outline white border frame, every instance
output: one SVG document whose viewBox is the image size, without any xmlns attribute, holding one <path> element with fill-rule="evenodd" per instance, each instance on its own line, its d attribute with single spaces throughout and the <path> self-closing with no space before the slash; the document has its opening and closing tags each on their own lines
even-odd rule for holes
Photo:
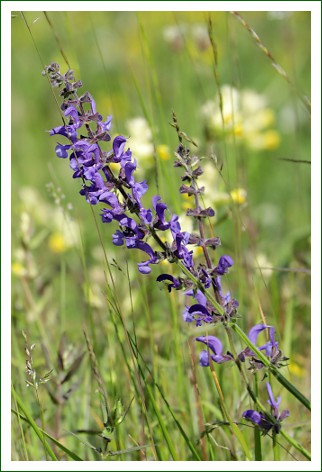
<svg viewBox="0 0 322 472">
<path fill-rule="evenodd" d="M 282 466 L 285 471 L 321 470 L 321 452 L 320 448 L 321 426 L 321 340 L 319 335 L 321 331 L 321 202 L 321 140 L 320 135 L 321 113 L 321 4 L 317 1 L 296 1 L 292 2 L 278 1 L 263 2 L 237 1 L 188 1 L 184 2 L 160 1 L 152 2 L 120 1 L 116 2 L 96 1 L 65 2 L 11 1 L 1 1 L 1 33 L 2 99 L 1 110 L 2 114 L 1 167 L 1 206 L 2 230 L 1 237 L 2 285 L 1 311 L 2 315 L 1 352 L 2 365 L 1 374 L 2 387 L 1 416 L 1 470 L 53 470 L 106 470 L 107 462 L 45 462 L 12 462 L 10 456 L 10 438 L 7 432 L 11 419 L 10 406 L 11 398 L 10 387 L 11 383 L 9 359 L 11 355 L 9 339 L 11 306 L 10 293 L 11 252 L 10 211 L 9 200 L 11 171 L 10 167 L 11 129 L 10 103 L 11 95 L 11 11 L 18 11 L 147 11 L 226 11 L 230 10 L 245 11 L 311 11 L 312 62 L 314 69 L 312 76 L 312 95 L 314 99 L 312 105 L 312 252 L 312 347 L 312 401 L 314 416 L 312 423 L 312 462 L 263 462 L 259 465 L 255 462 L 211 462 L 153 462 L 137 462 L 131 461 L 107 463 L 115 470 L 163 470 L 171 465 L 172 470 L 212 470 L 219 466 L 223 470 L 270 470 Z"/>
</svg>

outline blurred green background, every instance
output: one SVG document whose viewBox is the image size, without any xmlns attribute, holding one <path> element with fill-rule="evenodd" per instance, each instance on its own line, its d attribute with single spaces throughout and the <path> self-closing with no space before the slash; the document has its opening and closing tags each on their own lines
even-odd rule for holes
<svg viewBox="0 0 322 472">
<path fill-rule="evenodd" d="M 103 256 L 91 209 L 79 195 L 79 181 L 72 181 L 67 162 L 57 159 L 54 150 L 57 141 L 47 131 L 61 123 L 60 112 L 47 80 L 41 74 L 44 66 L 57 61 L 64 72 L 70 67 L 96 101 L 97 109 L 103 116 L 113 114 L 112 135 L 128 135 L 131 148 L 136 149 L 141 175 L 149 181 L 150 189 L 144 200 L 149 207 L 153 194 L 159 193 L 172 211 L 182 214 L 185 207 L 178 189 L 181 184 L 180 173 L 171 166 L 178 141 L 175 131 L 170 125 L 174 110 L 180 127 L 199 144 L 192 150 L 201 156 L 211 157 L 206 192 L 217 213 L 214 230 L 223 242 L 218 254 L 230 253 L 237 263 L 226 284 L 240 302 L 241 322 L 245 329 L 260 321 L 259 304 L 269 323 L 275 324 L 286 353 L 292 360 L 290 375 L 309 394 L 310 294 L 309 272 L 310 262 L 310 165 L 293 161 L 310 161 L 310 117 L 299 96 L 310 96 L 310 12 L 244 12 L 243 16 L 256 32 L 277 62 L 288 74 L 295 87 L 291 86 L 277 71 L 249 33 L 234 16 L 226 12 L 50 12 L 24 12 L 30 33 L 20 12 L 12 13 L 12 201 L 13 275 L 13 323 L 16 340 L 12 348 L 16 378 L 22 373 L 23 340 L 19 334 L 21 329 L 28 330 L 30 338 L 41 339 L 53 351 L 58 344 L 61 332 L 66 331 L 74 342 L 82 343 L 82 325 L 92 319 L 90 334 L 96 339 L 96 346 L 103 359 L 109 355 L 115 362 L 117 348 L 110 344 L 106 352 L 106 336 L 110 336 L 105 306 Z M 139 275 L 133 260 L 139 261 L 136 255 L 112 246 L 111 235 L 115 228 L 100 225 L 104 246 L 117 278 L 119 293 L 130 293 L 126 273 L 129 264 L 133 300 L 123 299 L 125 313 L 134 313 L 140 348 L 151 355 L 151 363 L 171 363 L 172 345 L 168 337 L 175 323 L 180 333 L 180 348 L 185 353 L 187 337 L 194 334 L 193 329 L 181 321 L 183 298 L 171 299 L 171 314 L 167 297 L 159 292 L 154 281 L 163 268 L 155 268 L 150 278 Z M 231 136 L 220 133 L 204 110 L 205 103 L 218 99 L 218 89 L 214 75 L 214 52 L 206 32 L 210 16 L 218 63 L 216 69 L 221 87 L 228 85 L 239 93 L 250 89 L 264 104 L 265 117 L 244 113 L 243 119 L 259 120 L 269 116 L 270 140 L 254 147 L 255 140 L 263 137 L 262 131 L 246 140 L 240 137 L 236 127 Z M 137 137 L 131 119 L 141 118 Z M 232 199 L 231 191 L 242 192 L 243 197 Z M 147 144 L 153 152 L 141 150 Z M 161 381 L 166 386 L 166 379 L 160 374 Z"/>
</svg>

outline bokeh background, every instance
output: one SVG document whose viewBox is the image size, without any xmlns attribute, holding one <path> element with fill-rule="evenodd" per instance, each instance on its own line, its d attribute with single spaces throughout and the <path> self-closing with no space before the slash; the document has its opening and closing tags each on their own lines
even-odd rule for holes
<svg viewBox="0 0 322 472">
<path fill-rule="evenodd" d="M 149 205 L 154 194 L 159 193 L 173 212 L 183 215 L 189 203 L 179 194 L 180 172 L 173 168 L 174 153 L 178 144 L 177 135 L 170 123 L 174 111 L 180 126 L 199 146 L 192 150 L 204 158 L 205 203 L 215 207 L 214 232 L 223 240 L 217 254 L 230 254 L 236 263 L 226 285 L 240 302 L 241 325 L 246 330 L 261 320 L 261 311 L 276 328 L 284 353 L 291 359 L 286 374 L 308 396 L 310 391 L 310 117 L 303 97 L 310 97 L 310 12 L 243 12 L 243 17 L 252 27 L 277 63 L 286 71 L 293 85 L 284 79 L 245 27 L 228 12 L 67 12 L 12 12 L 12 159 L 13 379 L 16 389 L 38 410 L 24 384 L 24 330 L 38 347 L 34 357 L 39 369 L 54 368 L 62 334 L 80 351 L 86 348 L 82 332 L 85 327 L 93 343 L 109 395 L 118 395 L 125 406 L 129 398 L 123 389 L 131 389 L 130 375 L 124 363 L 106 297 L 104 256 L 92 210 L 79 195 L 79 182 L 73 181 L 68 163 L 55 157 L 56 140 L 47 132 L 62 122 L 57 101 L 42 71 L 44 66 L 57 61 L 64 73 L 70 67 L 96 100 L 97 109 L 104 117 L 113 114 L 112 135 L 123 134 L 129 138 L 129 144 L 138 161 L 140 175 L 148 180 L 150 189 L 144 201 Z M 102 239 L 116 282 L 116 288 L 128 327 L 135 330 L 138 346 L 183 422 L 194 437 L 200 434 L 190 373 L 197 375 L 205 421 L 213 421 L 218 413 L 206 373 L 197 367 L 198 355 L 188 342 L 198 331 L 182 321 L 183 297 L 159 291 L 154 278 L 166 269 L 157 266 L 150 277 L 140 275 L 136 270 L 137 255 L 112 246 L 111 235 L 115 229 L 100 225 L 97 211 L 94 207 Z M 82 380 L 61 416 L 65 429 L 101 426 L 99 401 L 88 363 L 82 362 Z M 295 434 L 309 447 L 309 423 L 305 412 L 296 405 L 288 422 L 296 425 Z M 54 428 L 54 408 L 44 387 L 42 394 L 49 428 Z M 126 429 L 134 436 L 140 408 L 135 404 L 129 411 Z M 224 391 L 236 414 L 241 411 L 239 392 L 229 395 L 228 381 Z M 67 440 L 91 459 L 100 460 L 73 436 Z M 17 461 L 23 458 L 21 441 L 17 440 L 12 454 Z M 29 437 L 27 443 L 37 460 L 42 457 Z M 292 399 L 284 393 L 282 404 L 292 410 Z M 172 383 L 174 376 L 186 379 L 180 388 Z M 225 451 L 218 449 L 214 458 L 227 459 Z M 218 83 L 224 104 L 222 117 L 220 113 Z M 190 231 L 192 223 L 182 215 L 183 226 Z M 212 24 L 213 47 L 208 34 L 209 17 Z M 125 433 L 120 433 L 121 444 L 129 448 Z M 224 380 L 228 371 L 220 367 L 220 374 Z M 181 452 L 181 460 L 187 460 L 188 452 Z M 19 438 L 18 426 L 14 430 Z"/>
</svg>

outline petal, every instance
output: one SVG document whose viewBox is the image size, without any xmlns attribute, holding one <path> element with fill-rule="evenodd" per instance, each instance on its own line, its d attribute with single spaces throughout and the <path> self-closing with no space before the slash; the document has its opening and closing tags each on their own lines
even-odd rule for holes
<svg viewBox="0 0 322 472">
<path fill-rule="evenodd" d="M 279 418 L 280 422 L 281 421 L 290 416 L 290 411 L 288 410 L 283 410 L 280 415 Z"/>
<path fill-rule="evenodd" d="M 203 314 L 207 316 L 210 316 L 210 314 L 206 308 L 203 305 L 199 304 L 193 304 L 189 309 L 189 313 L 195 313 L 193 314 L 199 313 Z"/>
<path fill-rule="evenodd" d="M 262 324 L 258 324 L 251 328 L 251 329 L 248 334 L 248 337 L 251 342 L 255 345 L 256 345 L 257 339 L 261 331 L 268 328 L 269 326 Z"/>
<path fill-rule="evenodd" d="M 155 210 L 156 210 L 156 207 L 158 203 L 161 199 L 161 197 L 157 195 L 156 195 L 152 197 L 152 203 Z"/>
<path fill-rule="evenodd" d="M 55 150 L 57 157 L 62 158 L 67 158 L 68 156 L 67 149 L 68 151 L 71 147 L 71 145 L 63 145 L 58 143 L 56 147 L 55 146 Z"/>
<path fill-rule="evenodd" d="M 149 274 L 151 271 L 151 269 L 147 263 L 140 263 L 136 264 L 138 265 L 138 270 L 143 274 Z"/>
<path fill-rule="evenodd" d="M 123 136 L 118 136 L 114 139 L 113 144 L 113 151 L 115 155 L 116 158 L 120 158 L 123 153 L 126 141 L 126 138 Z"/>
<path fill-rule="evenodd" d="M 281 397 L 278 397 L 276 401 L 275 399 L 272 390 L 271 386 L 267 381 L 266 386 L 269 398 L 268 403 L 272 406 L 270 407 L 279 409 L 278 408 L 281 402 Z"/>
<path fill-rule="evenodd" d="M 246 419 L 247 420 L 251 421 L 256 424 L 260 424 L 262 418 L 260 413 L 254 410 L 245 410 L 247 411 L 243 412 L 242 417 Z"/>
<path fill-rule="evenodd" d="M 198 302 L 201 305 L 206 306 L 207 302 L 207 299 L 205 295 L 198 289 L 194 297 Z"/>
<path fill-rule="evenodd" d="M 199 364 L 203 367 L 208 367 L 209 365 L 209 355 L 207 351 L 205 350 L 204 350 L 200 352 L 199 360 Z"/>
<path fill-rule="evenodd" d="M 195 321 L 193 315 L 189 313 L 189 307 L 186 306 L 182 314 L 183 320 L 186 322 L 193 322 Z"/>
<path fill-rule="evenodd" d="M 166 285 L 168 285 L 168 290 L 170 293 L 172 288 L 177 289 L 181 288 L 181 284 L 176 278 L 171 275 L 167 274 L 162 274 L 156 278 L 157 282 L 163 282 L 168 281 L 172 282 Z"/>
<path fill-rule="evenodd" d="M 122 246 L 124 243 L 124 236 L 122 232 L 118 230 L 115 230 L 117 231 L 113 234 L 112 239 L 113 244 L 117 246 Z"/>
<path fill-rule="evenodd" d="M 221 356 L 223 347 L 222 348 L 222 344 L 220 340 L 214 336 L 200 336 L 202 337 L 197 337 L 196 340 L 205 344 L 212 350 L 215 355 Z"/>
<path fill-rule="evenodd" d="M 228 270 L 234 263 L 232 258 L 231 257 L 227 255 L 224 255 L 220 257 L 216 270 L 219 275 L 224 275 Z"/>
<path fill-rule="evenodd" d="M 137 202 L 138 203 L 140 204 L 140 200 L 142 196 L 146 193 L 148 189 L 148 186 L 145 179 L 144 181 L 135 183 L 133 187 L 132 188 L 132 192 L 133 196 Z"/>
</svg>

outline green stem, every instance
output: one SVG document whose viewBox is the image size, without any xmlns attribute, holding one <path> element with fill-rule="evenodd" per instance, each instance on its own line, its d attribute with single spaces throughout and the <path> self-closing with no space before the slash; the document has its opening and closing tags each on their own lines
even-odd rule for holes
<svg viewBox="0 0 322 472">
<path fill-rule="evenodd" d="M 43 411 L 42 404 L 41 404 L 38 392 L 38 388 L 39 387 L 35 386 L 35 390 L 36 394 L 37 402 L 39 406 L 41 422 L 42 427 L 42 431 L 45 431 L 45 424 Z M 44 434 L 43 435 L 43 441 L 44 449 L 46 460 L 48 459 L 46 444 L 46 442 Z"/>
<path fill-rule="evenodd" d="M 255 460 L 258 461 L 262 461 L 261 441 L 261 437 L 259 428 L 255 427 L 254 430 L 254 434 L 255 454 Z M 254 376 L 254 390 L 257 398 L 259 393 L 258 388 L 258 379 L 256 373 Z"/>
<path fill-rule="evenodd" d="M 309 451 L 308 451 L 299 443 L 290 436 L 282 429 L 280 431 L 280 435 L 284 437 L 291 445 L 301 453 L 309 460 L 311 460 L 311 455 Z"/>
<path fill-rule="evenodd" d="M 225 405 L 224 398 L 218 379 L 215 371 L 212 365 L 211 367 L 211 371 L 215 384 L 219 397 L 220 404 L 225 417 L 229 424 L 231 430 L 239 442 L 248 460 L 251 460 L 251 455 L 245 439 L 241 431 L 236 423 L 234 423 Z"/>
<path fill-rule="evenodd" d="M 277 433 L 273 432 L 272 437 L 273 449 L 274 461 L 280 461 L 280 452 L 278 442 L 276 440 L 276 434 Z"/>
</svg>

